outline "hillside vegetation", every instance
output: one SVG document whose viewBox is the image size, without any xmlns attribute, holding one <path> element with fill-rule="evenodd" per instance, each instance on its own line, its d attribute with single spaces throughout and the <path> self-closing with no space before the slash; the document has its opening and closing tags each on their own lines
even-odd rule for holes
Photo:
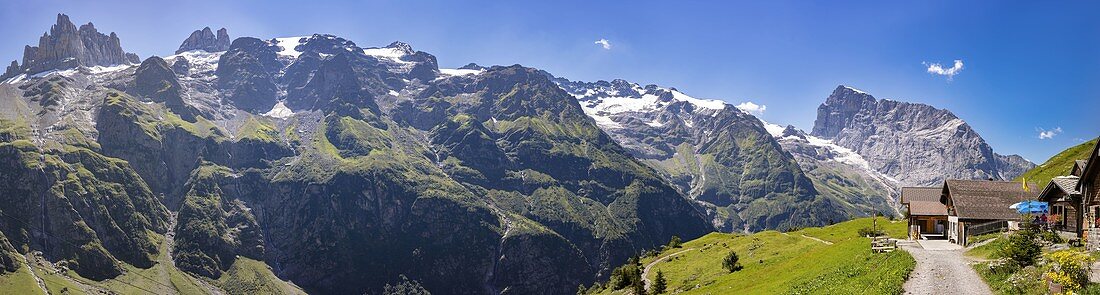
<svg viewBox="0 0 1100 295">
<path fill-rule="evenodd" d="M 124 274 L 116 278 L 99 281 L 88 279 L 70 270 L 59 269 L 35 255 L 27 255 L 31 265 L 19 265 L 16 271 L 0 273 L 0 294 L 45 294 L 35 278 L 41 279 L 49 294 L 210 294 L 215 290 L 224 294 L 306 294 L 296 286 L 280 279 L 262 262 L 246 258 L 237 259 L 219 279 L 215 280 L 185 273 L 173 265 L 162 250 L 155 265 L 146 269 L 138 268 L 128 264 L 123 264 Z M 157 235 L 155 239 L 163 239 Z M 21 255 L 16 252 L 11 255 Z"/>
<path fill-rule="evenodd" d="M 872 227 L 872 218 L 862 218 L 829 226 L 788 232 L 766 231 L 750 235 L 715 233 L 684 243 L 680 248 L 672 248 L 642 259 L 640 264 L 643 268 L 658 260 L 645 275 L 648 280 L 655 280 L 658 271 L 662 272 L 667 281 L 666 293 L 693 294 L 901 294 L 903 284 L 915 265 L 914 259 L 904 251 L 876 254 L 869 251 L 870 240 L 859 235 L 860 229 Z M 892 222 L 878 217 L 878 226 L 893 238 L 905 237 L 905 222 Z M 731 251 L 737 252 L 743 269 L 732 273 L 722 267 L 722 261 Z M 589 290 L 590 294 L 631 294 L 630 287 L 620 290 L 601 289 Z"/>
<path fill-rule="evenodd" d="M 1076 160 L 1087 159 L 1098 140 L 1094 139 L 1069 148 L 1052 157 L 1042 164 L 1026 172 L 1016 179 L 1018 181 L 1025 177 L 1030 182 L 1034 182 L 1044 187 L 1053 177 L 1064 175 L 1068 175 L 1073 165 Z"/>
</svg>

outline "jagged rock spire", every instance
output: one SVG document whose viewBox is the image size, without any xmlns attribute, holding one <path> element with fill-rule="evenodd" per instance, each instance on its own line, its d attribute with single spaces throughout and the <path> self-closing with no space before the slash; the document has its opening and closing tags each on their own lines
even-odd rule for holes
<svg viewBox="0 0 1100 295">
<path fill-rule="evenodd" d="M 222 28 L 218 30 L 216 36 L 209 26 L 203 29 L 194 31 L 180 46 L 176 53 L 177 54 L 187 51 L 196 50 L 203 50 L 209 52 L 216 52 L 225 51 L 229 49 L 231 41 L 226 29 Z"/>
<path fill-rule="evenodd" d="M 75 26 L 66 14 L 58 14 L 56 23 L 45 33 L 40 37 L 38 46 L 25 46 L 24 51 L 23 62 L 20 67 L 15 61 L 0 78 L 6 78 L 22 73 L 32 74 L 48 70 L 68 68 L 83 66 L 107 66 L 139 62 L 138 55 L 125 52 L 120 45 L 120 40 L 116 34 L 105 35 L 97 31 L 92 23 L 88 23 L 79 27 Z"/>
</svg>

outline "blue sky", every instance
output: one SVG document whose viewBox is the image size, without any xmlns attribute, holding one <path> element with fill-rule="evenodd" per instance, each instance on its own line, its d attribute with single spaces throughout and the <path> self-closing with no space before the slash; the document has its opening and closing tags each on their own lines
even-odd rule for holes
<svg viewBox="0 0 1100 295">
<path fill-rule="evenodd" d="M 67 13 L 75 23 L 94 22 L 101 32 L 118 32 L 125 49 L 143 56 L 171 54 L 190 32 L 205 26 L 227 27 L 231 36 L 271 37 L 329 33 L 351 39 L 361 46 L 383 46 L 397 39 L 437 56 L 441 67 L 457 67 L 467 63 L 534 66 L 573 80 L 623 79 L 674 87 L 694 97 L 723 99 L 733 104 L 751 102 L 768 107 L 759 116 L 770 122 L 812 129 L 817 107 L 837 84 L 850 85 L 882 98 L 924 103 L 951 110 L 978 131 L 1000 153 L 1022 155 L 1038 163 L 1066 147 L 1100 135 L 1100 18 L 1093 16 L 1100 8 L 1097 2 L 1009 1 L 921 1 L 918 5 L 890 1 L 758 1 L 754 2 L 644 1 L 371 1 L 181 1 L 6 1 L 0 4 L 0 59 L 20 59 L 23 45 L 33 43 L 54 21 L 56 12 Z M 951 77 L 929 73 L 928 65 L 939 62 L 947 72 L 960 59 L 964 66 Z M 1050 138 L 1040 139 L 1040 131 L 1060 130 Z M 594 42 L 607 39 L 610 49 Z"/>
</svg>

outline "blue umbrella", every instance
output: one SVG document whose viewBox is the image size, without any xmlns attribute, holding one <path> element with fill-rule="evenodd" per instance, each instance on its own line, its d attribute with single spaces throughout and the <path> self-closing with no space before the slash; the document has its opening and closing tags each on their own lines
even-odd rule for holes
<svg viewBox="0 0 1100 295">
<path fill-rule="evenodd" d="M 1047 202 L 1033 201 L 1023 201 L 1010 206 L 1011 209 L 1016 209 L 1019 213 L 1024 214 L 1030 213 L 1032 214 L 1049 213 L 1049 206 Z"/>
</svg>

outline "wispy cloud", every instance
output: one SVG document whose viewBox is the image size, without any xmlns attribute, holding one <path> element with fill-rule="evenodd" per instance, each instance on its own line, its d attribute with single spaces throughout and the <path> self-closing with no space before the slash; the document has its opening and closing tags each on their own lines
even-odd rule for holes
<svg viewBox="0 0 1100 295">
<path fill-rule="evenodd" d="M 766 111 L 767 105 L 758 105 L 752 102 L 743 102 L 735 106 L 739 109 L 743 111 L 751 114 L 762 115 Z"/>
<path fill-rule="evenodd" d="M 596 41 L 593 43 L 599 45 L 604 49 L 607 50 L 610 50 L 612 46 L 611 42 L 609 40 L 605 39 L 600 39 Z"/>
<path fill-rule="evenodd" d="M 954 76 L 960 73 L 963 69 L 964 65 L 962 60 L 954 60 L 953 66 L 949 68 L 945 68 L 944 66 L 939 63 L 934 63 L 922 62 L 922 64 L 927 66 L 927 72 L 931 74 L 937 75 L 944 76 L 949 80 L 953 79 Z"/>
<path fill-rule="evenodd" d="M 1039 133 L 1039 138 L 1042 139 L 1050 139 L 1062 133 L 1062 129 L 1061 127 L 1057 127 L 1055 128 L 1050 130 L 1046 130 L 1042 128 L 1036 128 Z"/>
</svg>

